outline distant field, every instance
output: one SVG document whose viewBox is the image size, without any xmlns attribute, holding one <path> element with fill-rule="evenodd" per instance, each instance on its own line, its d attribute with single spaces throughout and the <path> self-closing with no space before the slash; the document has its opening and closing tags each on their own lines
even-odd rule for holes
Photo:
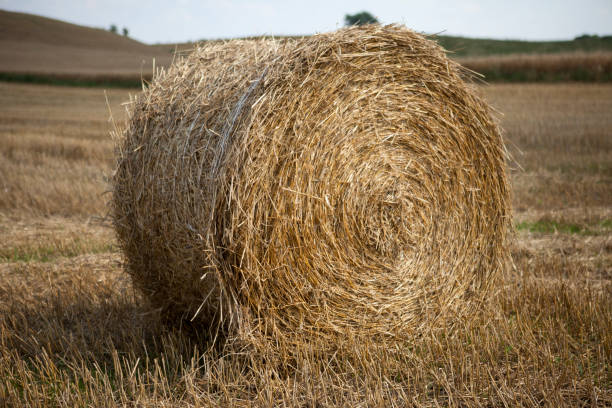
<svg viewBox="0 0 612 408">
<path fill-rule="evenodd" d="M 103 90 L 0 83 L 0 336 L 0 406 L 158 406 L 162 405 L 229 406 L 436 406 L 612 406 L 612 132 L 612 84 L 496 85 L 480 88 L 499 112 L 509 151 L 517 161 L 509 161 L 517 237 L 512 249 L 514 266 L 484 312 L 456 333 L 428 332 L 395 350 L 382 350 L 374 344 L 339 344 L 339 353 L 332 356 L 304 355 L 300 361 L 280 362 L 262 352 L 209 349 L 191 333 L 165 329 L 155 312 L 144 307 L 122 270 L 122 259 L 107 217 L 108 179 L 113 169 L 113 143 L 108 132 L 112 128 Z M 115 89 L 106 94 L 116 123 L 125 118 L 122 102 L 128 99 L 129 90 Z"/>
<path fill-rule="evenodd" d="M 563 54 L 597 52 L 612 52 L 612 35 L 608 36 L 593 36 L 585 35 L 572 40 L 560 41 L 529 41 L 480 39 L 440 35 L 432 36 L 438 43 L 457 57 L 461 58 L 466 57 L 474 57 L 493 56 L 517 54 L 518 55 Z"/>
</svg>

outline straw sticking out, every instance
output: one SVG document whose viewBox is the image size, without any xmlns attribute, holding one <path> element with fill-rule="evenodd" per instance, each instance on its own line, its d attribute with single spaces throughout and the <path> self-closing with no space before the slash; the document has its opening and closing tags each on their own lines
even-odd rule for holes
<svg viewBox="0 0 612 408">
<path fill-rule="evenodd" d="M 484 296 L 507 259 L 508 193 L 502 140 L 486 106 L 461 79 L 459 69 L 436 44 L 400 26 L 366 26 L 290 41 L 234 41 L 204 46 L 157 78 L 133 106 L 121 143 L 113 195 L 114 222 L 134 284 L 167 313 L 196 319 L 213 332 L 220 328 L 236 334 L 259 333 L 269 336 L 331 339 L 345 332 L 387 336 L 411 335 L 427 322 L 445 322 L 449 316 L 466 315 Z"/>
</svg>

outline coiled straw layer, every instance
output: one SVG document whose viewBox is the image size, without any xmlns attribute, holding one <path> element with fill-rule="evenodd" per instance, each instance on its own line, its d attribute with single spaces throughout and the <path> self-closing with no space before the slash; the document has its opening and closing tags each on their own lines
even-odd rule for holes
<svg viewBox="0 0 612 408">
<path fill-rule="evenodd" d="M 212 331 L 289 336 L 331 338 L 347 332 L 377 336 L 409 336 L 424 325 L 467 314 L 484 296 L 508 257 L 506 238 L 509 221 L 508 192 L 502 139 L 487 107 L 462 80 L 460 68 L 433 42 L 401 26 L 365 26 L 297 40 L 234 41 L 203 46 L 159 75 L 134 103 L 119 148 L 112 203 L 115 226 L 135 286 L 164 311 L 201 322 Z"/>
</svg>

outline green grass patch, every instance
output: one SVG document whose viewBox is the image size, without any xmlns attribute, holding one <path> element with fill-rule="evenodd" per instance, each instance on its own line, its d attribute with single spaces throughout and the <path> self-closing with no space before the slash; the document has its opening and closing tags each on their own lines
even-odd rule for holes
<svg viewBox="0 0 612 408">
<path fill-rule="evenodd" d="M 66 245 L 55 245 L 51 244 L 35 245 L 27 247 L 7 248 L 0 249 L 0 262 L 50 262 L 62 257 L 71 258 L 81 255 L 114 252 L 118 250 L 117 246 L 111 242 L 99 243 L 101 242 L 85 242 L 76 240 Z"/>
<path fill-rule="evenodd" d="M 555 233 L 586 235 L 598 235 L 612 230 L 612 220 L 606 219 L 592 226 L 584 226 L 573 223 L 569 223 L 547 220 L 543 220 L 532 222 L 525 221 L 516 224 L 516 229 L 519 231 L 526 231 L 534 233 L 548 234 Z"/>
<path fill-rule="evenodd" d="M 517 229 L 520 231 L 526 231 L 538 233 L 561 233 L 578 234 L 586 230 L 577 224 L 561 223 L 553 221 L 538 221 L 536 222 L 522 222 L 517 224 Z"/>
<path fill-rule="evenodd" d="M 612 230 L 612 219 L 607 219 L 599 222 L 598 225 L 599 226 L 604 229 L 607 230 Z"/>
<path fill-rule="evenodd" d="M 462 57 L 517 54 L 540 54 L 585 52 L 608 51 L 612 51 L 612 36 L 583 35 L 567 41 L 529 41 L 507 40 L 480 39 L 440 35 L 431 37 L 436 41 L 444 48 L 450 52 L 451 56 Z"/>
</svg>

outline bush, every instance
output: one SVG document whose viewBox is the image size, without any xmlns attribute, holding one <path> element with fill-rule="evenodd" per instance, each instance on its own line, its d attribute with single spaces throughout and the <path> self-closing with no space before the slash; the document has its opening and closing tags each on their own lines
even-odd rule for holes
<svg viewBox="0 0 612 408">
<path fill-rule="evenodd" d="M 359 25 L 372 24 L 376 24 L 379 22 L 373 15 L 366 11 L 363 11 L 352 15 L 350 14 L 345 14 L 345 25 L 348 26 Z"/>
</svg>

